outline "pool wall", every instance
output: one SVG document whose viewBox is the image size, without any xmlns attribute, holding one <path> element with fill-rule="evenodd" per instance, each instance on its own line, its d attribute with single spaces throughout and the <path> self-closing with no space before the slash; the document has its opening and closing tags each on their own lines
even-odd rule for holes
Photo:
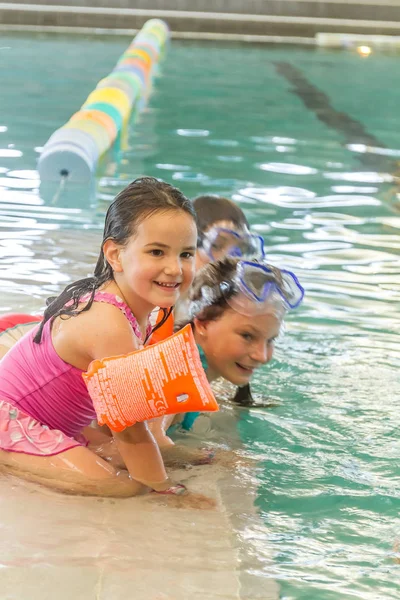
<svg viewBox="0 0 400 600">
<path fill-rule="evenodd" d="M 157 17 L 167 20 L 175 37 L 255 41 L 279 41 L 278 38 L 312 41 L 317 33 L 347 33 L 397 36 L 400 32 L 400 0 L 248 0 L 244 2 L 239 0 L 123 0 L 26 0 L 22 2 L 0 3 L 0 27 L 9 29 L 45 29 L 59 31 L 63 29 L 92 32 L 108 30 L 115 33 L 132 33 L 141 28 L 148 18 Z"/>
</svg>

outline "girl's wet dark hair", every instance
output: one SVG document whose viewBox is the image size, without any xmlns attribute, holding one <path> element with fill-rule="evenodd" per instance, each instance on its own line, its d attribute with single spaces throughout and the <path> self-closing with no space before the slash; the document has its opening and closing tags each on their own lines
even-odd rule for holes
<svg viewBox="0 0 400 600">
<path fill-rule="evenodd" d="M 212 262 L 207 264 L 199 270 L 196 274 L 188 295 L 188 299 L 190 303 L 200 301 L 203 297 L 203 288 L 209 288 L 213 290 L 219 290 L 222 283 L 232 282 L 231 289 L 226 289 L 224 293 L 219 294 L 212 304 L 204 307 L 195 317 L 189 317 L 181 319 L 175 322 L 174 327 L 175 332 L 179 330 L 189 323 L 194 327 L 194 318 L 200 321 L 207 321 L 216 320 L 221 317 L 225 310 L 229 307 L 227 299 L 236 293 L 235 287 L 233 281 L 236 271 L 237 264 L 240 259 L 236 258 L 226 257 L 221 260 Z"/>
<path fill-rule="evenodd" d="M 204 266 L 196 275 L 189 293 L 189 300 L 192 302 L 200 301 L 202 297 L 202 290 L 206 287 L 216 290 L 220 289 L 221 284 L 227 282 L 232 282 L 236 273 L 237 263 L 241 259 L 226 257 L 224 259 L 210 263 Z M 221 293 L 211 305 L 204 307 L 196 317 L 199 321 L 204 321 L 217 320 L 229 306 L 226 299 L 235 294 L 235 289 L 232 283 L 231 289 L 226 289 L 224 293 Z"/>
<path fill-rule="evenodd" d="M 242 229 L 249 228 L 249 224 L 245 215 L 239 206 L 227 198 L 219 196 L 205 195 L 197 197 L 192 201 L 196 212 L 198 225 L 198 246 L 202 246 L 203 237 L 204 233 L 213 225 L 221 221 L 231 221 L 238 230 Z"/>
<path fill-rule="evenodd" d="M 105 283 L 113 279 L 113 270 L 105 258 L 103 250 L 104 243 L 110 239 L 123 246 L 127 244 L 132 235 L 134 235 L 139 224 L 155 213 L 179 210 L 186 211 L 196 222 L 196 213 L 190 200 L 185 197 L 181 191 L 167 183 L 159 181 L 151 177 L 143 177 L 135 180 L 119 193 L 110 205 L 106 214 L 102 245 L 93 276 L 75 282 L 67 286 L 58 297 L 52 299 L 45 310 L 43 320 L 33 342 L 40 343 L 44 325 L 49 319 L 53 319 L 58 316 L 75 316 L 91 308 L 96 290 Z M 162 319 L 153 330 L 159 329 L 168 317 L 172 309 L 163 308 L 164 314 Z M 83 308 L 78 309 L 82 297 L 87 294 L 91 294 Z"/>
<path fill-rule="evenodd" d="M 202 304 L 203 295 L 206 288 L 217 291 L 215 299 L 212 303 L 203 307 L 194 317 L 200 321 L 210 321 L 219 319 L 226 309 L 230 308 L 227 300 L 239 292 L 235 283 L 237 264 L 242 259 L 238 258 L 225 257 L 224 259 L 207 264 L 199 270 L 195 277 L 189 293 L 189 301 L 194 303 L 198 302 Z M 261 272 L 255 274 L 251 282 L 248 282 L 249 287 L 254 287 L 255 290 L 260 290 L 266 281 L 266 275 Z M 282 276 L 279 269 L 268 264 L 271 274 L 268 279 L 272 278 L 273 280 L 282 284 Z M 184 323 L 177 323 L 177 330 L 188 322 Z"/>
</svg>

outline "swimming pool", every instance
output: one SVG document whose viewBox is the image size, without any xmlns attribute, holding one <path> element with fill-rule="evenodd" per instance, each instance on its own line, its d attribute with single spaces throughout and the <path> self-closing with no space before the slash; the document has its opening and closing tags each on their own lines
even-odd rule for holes
<svg viewBox="0 0 400 600">
<path fill-rule="evenodd" d="M 2 513 L 10 517 L 0 522 L 4 532 L 0 564 L 9 596 L 23 577 L 34 577 L 34 600 L 70 583 L 77 598 L 123 598 L 130 588 L 137 598 L 278 598 L 289 600 L 386 599 L 399 597 L 399 566 L 394 548 L 399 534 L 400 481 L 397 401 L 399 395 L 400 203 L 398 193 L 399 65 L 397 55 L 372 55 L 367 59 L 353 54 L 292 48 L 172 43 L 149 106 L 131 136 L 129 149 L 111 157 L 99 176 L 96 206 L 79 195 L 68 200 L 68 206 L 40 191 L 35 166 L 39 148 L 84 100 L 100 78 L 109 71 L 126 46 L 128 39 L 4 35 L 1 42 L 0 155 L 1 311 L 40 309 L 45 298 L 73 279 L 90 272 L 97 254 L 100 224 L 109 201 L 131 178 L 146 173 L 177 184 L 189 197 L 210 192 L 232 196 L 244 208 L 255 229 L 265 237 L 270 261 L 296 270 L 308 292 L 303 308 L 288 319 L 286 334 L 278 344 L 275 361 L 254 382 L 259 395 L 270 400 L 271 408 L 237 409 L 237 432 L 247 451 L 261 461 L 252 478 L 248 473 L 215 486 L 224 501 L 224 514 L 181 512 L 179 516 L 163 507 L 155 509 L 140 502 L 95 501 L 60 497 L 1 480 Z M 212 486 L 212 476 L 201 471 L 199 485 Z M 251 508 L 255 488 L 257 515 Z M 129 541 L 121 533 L 128 526 Z M 27 527 L 26 514 L 33 515 Z"/>
</svg>

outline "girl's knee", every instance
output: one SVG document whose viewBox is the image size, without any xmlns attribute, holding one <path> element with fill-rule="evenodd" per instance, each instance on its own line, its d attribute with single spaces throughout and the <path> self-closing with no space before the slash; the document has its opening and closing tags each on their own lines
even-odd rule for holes
<svg viewBox="0 0 400 600">
<path fill-rule="evenodd" d="M 146 488 L 141 484 L 131 479 L 127 471 L 115 468 L 86 448 L 77 447 L 53 456 L 33 456 L 19 453 L 0 451 L 0 466 L 6 474 L 17 476 L 23 479 L 46 486 L 57 491 L 72 494 L 111 497 L 131 497 L 145 492 Z"/>
</svg>

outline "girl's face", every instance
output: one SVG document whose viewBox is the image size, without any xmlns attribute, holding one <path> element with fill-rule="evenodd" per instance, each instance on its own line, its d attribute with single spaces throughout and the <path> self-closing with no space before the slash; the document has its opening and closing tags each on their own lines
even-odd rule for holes
<svg viewBox="0 0 400 600">
<path fill-rule="evenodd" d="M 185 293 L 191 285 L 194 275 L 197 232 L 195 222 L 191 216 L 182 210 L 172 210 L 153 214 L 140 223 L 127 245 L 121 247 L 110 241 L 115 247 L 115 261 L 110 260 L 106 252 L 106 242 L 104 249 L 106 256 L 114 270 L 115 279 L 125 298 L 135 313 L 150 310 L 157 306 L 162 307 L 169 307 L 174 305 L 178 299 L 180 294 Z"/>
<path fill-rule="evenodd" d="M 203 322 L 195 320 L 197 340 L 205 353 L 209 366 L 208 374 L 213 378 L 221 376 L 236 385 L 241 386 L 249 382 L 255 370 L 272 359 L 274 347 L 274 341 L 279 333 L 281 322 L 277 317 L 271 314 L 258 315 L 256 319 L 239 314 L 228 307 L 219 319 L 211 321 Z"/>
</svg>

